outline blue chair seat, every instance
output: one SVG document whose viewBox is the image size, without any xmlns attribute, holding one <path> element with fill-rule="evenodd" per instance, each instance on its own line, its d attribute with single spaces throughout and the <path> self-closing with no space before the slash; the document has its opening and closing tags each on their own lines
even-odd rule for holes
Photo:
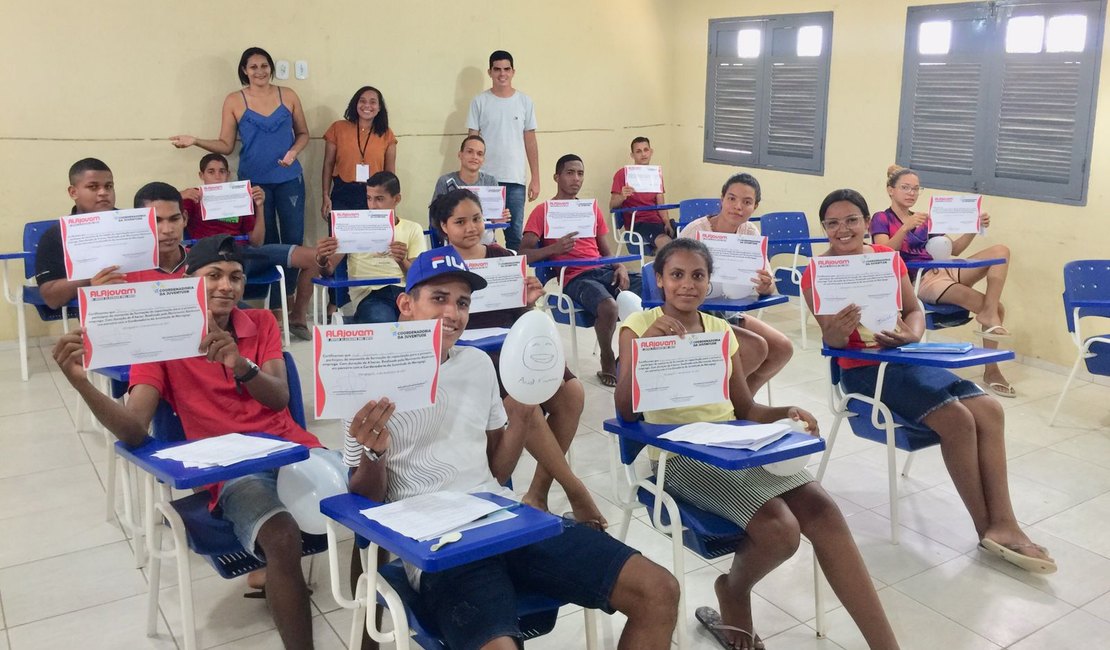
<svg viewBox="0 0 1110 650">
<path fill-rule="evenodd" d="M 968 310 L 957 305 L 938 303 L 923 303 L 927 329 L 933 330 L 961 326 L 971 321 L 972 317 Z"/>
<path fill-rule="evenodd" d="M 54 309 L 48 306 L 42 297 L 39 287 L 35 286 L 23 286 L 23 303 L 34 305 L 42 321 L 52 321 L 61 320 L 62 316 L 62 309 Z M 75 298 L 64 306 L 74 314 L 78 308 L 78 303 Z"/>
<path fill-rule="evenodd" d="M 896 448 L 911 452 L 941 443 L 938 435 L 930 429 L 911 423 L 895 413 L 892 413 L 894 422 L 898 425 L 894 432 L 895 444 Z M 846 406 L 847 410 L 856 416 L 848 419 L 854 435 L 886 445 L 886 431 L 872 426 L 871 417 L 872 405 L 857 399 L 850 399 Z"/>
<path fill-rule="evenodd" d="M 775 268 L 774 277 L 777 292 L 782 295 L 800 297 L 800 286 L 793 281 L 793 277 L 789 269 L 784 267 Z M 808 265 L 800 265 L 795 268 L 799 274 L 804 274 Z"/>
<path fill-rule="evenodd" d="M 743 529 L 731 521 L 720 516 L 697 507 L 682 500 L 679 504 L 683 527 L 683 545 L 707 559 L 714 559 L 735 552 L 738 543 L 745 535 Z M 637 500 L 651 512 L 654 508 L 655 497 L 648 489 L 642 487 L 637 490 Z M 670 526 L 670 520 L 665 508 L 661 513 L 663 524 Z"/>
<path fill-rule="evenodd" d="M 1110 374 L 1110 344 L 1099 341 L 1090 344 L 1089 351 L 1092 356 L 1087 357 L 1085 360 L 1086 367 L 1091 374 L 1101 375 L 1105 376 Z M 1100 336 L 1087 337 L 1084 342 L 1088 342 L 1095 338 L 1110 338 L 1110 334 L 1104 334 Z"/>
<path fill-rule="evenodd" d="M 409 583 L 403 566 L 398 559 L 379 568 L 379 574 L 394 590 L 405 605 L 406 613 L 413 640 L 422 647 L 428 649 L 444 649 L 448 647 L 440 641 L 438 629 L 432 623 L 427 611 L 423 608 L 416 592 Z M 533 593 L 517 592 L 517 612 L 520 629 L 525 641 L 548 633 L 555 627 L 561 602 Z"/>
<path fill-rule="evenodd" d="M 575 310 L 574 315 L 574 324 L 578 327 L 589 328 L 593 327 L 596 319 L 593 315 L 588 312 L 579 303 L 574 303 Z M 550 308 L 550 312 L 556 322 L 562 324 L 571 325 L 571 317 L 567 314 L 558 309 L 558 297 L 553 295 L 548 295 L 547 301 Z"/>
</svg>

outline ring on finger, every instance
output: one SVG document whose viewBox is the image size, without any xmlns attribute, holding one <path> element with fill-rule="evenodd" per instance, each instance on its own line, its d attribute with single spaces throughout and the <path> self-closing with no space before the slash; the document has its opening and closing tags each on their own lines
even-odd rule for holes
<svg viewBox="0 0 1110 650">
<path fill-rule="evenodd" d="M 372 429 L 371 432 L 374 436 L 379 436 L 382 432 L 378 429 Z"/>
</svg>

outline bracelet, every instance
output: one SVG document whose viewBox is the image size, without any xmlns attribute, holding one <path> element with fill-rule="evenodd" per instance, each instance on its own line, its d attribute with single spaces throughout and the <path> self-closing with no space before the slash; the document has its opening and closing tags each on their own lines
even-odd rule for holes
<svg viewBox="0 0 1110 650">
<path fill-rule="evenodd" d="M 328 262 L 326 257 L 325 257 L 323 262 L 320 261 L 320 256 L 317 256 L 315 260 L 319 268 L 325 268 L 328 266 Z"/>
<path fill-rule="evenodd" d="M 363 445 L 367 458 L 372 462 L 376 462 L 382 458 L 386 452 L 384 451 L 379 453 L 368 446 Z"/>
<path fill-rule="evenodd" d="M 241 376 L 234 376 L 235 381 L 241 384 L 250 381 L 258 375 L 260 371 L 260 367 L 255 363 L 248 359 L 244 359 L 248 365 L 248 370 Z"/>
</svg>

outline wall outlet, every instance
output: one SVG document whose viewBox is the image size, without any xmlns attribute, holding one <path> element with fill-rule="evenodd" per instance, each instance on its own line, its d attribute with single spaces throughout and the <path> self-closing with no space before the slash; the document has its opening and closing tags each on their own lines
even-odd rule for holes
<svg viewBox="0 0 1110 650">
<path fill-rule="evenodd" d="M 280 60 L 276 62 L 275 77 L 279 80 L 285 80 L 289 79 L 289 72 L 290 66 L 288 61 L 284 60 Z"/>
<path fill-rule="evenodd" d="M 295 62 L 295 75 L 297 79 L 302 80 L 307 79 L 308 75 L 308 65 L 307 61 L 299 60 Z"/>
</svg>

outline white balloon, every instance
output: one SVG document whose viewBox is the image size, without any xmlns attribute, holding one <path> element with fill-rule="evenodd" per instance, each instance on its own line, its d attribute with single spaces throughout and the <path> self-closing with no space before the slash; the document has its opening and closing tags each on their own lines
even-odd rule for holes
<svg viewBox="0 0 1110 650">
<path fill-rule="evenodd" d="M 520 317 L 507 334 L 500 353 L 499 366 L 502 383 L 510 396 L 524 404 L 540 404 L 553 396 L 561 384 L 565 366 L 565 358 L 557 331 L 551 318 L 542 311 L 533 310 Z"/>
<path fill-rule="evenodd" d="M 319 505 L 321 500 L 339 494 L 344 494 L 348 491 L 347 474 L 336 453 L 328 450 L 320 449 L 312 449 L 308 459 L 282 467 L 278 470 L 277 491 L 279 499 L 292 515 L 303 532 L 316 535 L 325 534 L 327 517 L 320 512 Z"/>
<path fill-rule="evenodd" d="M 752 295 L 756 293 L 756 285 L 753 284 L 746 286 L 736 283 L 730 283 L 726 284 L 722 284 L 723 292 L 724 296 L 729 299 L 740 299 Z"/>
<path fill-rule="evenodd" d="M 952 240 L 945 236 L 931 237 L 926 244 L 926 250 L 933 259 L 937 261 L 943 261 L 951 259 L 952 247 Z"/>
<path fill-rule="evenodd" d="M 762 465 L 763 469 L 772 474 L 785 477 L 793 475 L 803 470 L 807 465 L 812 455 L 804 455 L 773 463 Z M 795 432 L 806 433 L 805 423 L 803 421 L 788 419 L 777 420 L 776 424 L 782 424 L 788 426 Z"/>
<path fill-rule="evenodd" d="M 618 295 L 616 299 L 619 320 L 623 321 L 633 314 L 642 311 L 642 302 L 640 296 L 630 291 L 621 291 Z"/>
</svg>

